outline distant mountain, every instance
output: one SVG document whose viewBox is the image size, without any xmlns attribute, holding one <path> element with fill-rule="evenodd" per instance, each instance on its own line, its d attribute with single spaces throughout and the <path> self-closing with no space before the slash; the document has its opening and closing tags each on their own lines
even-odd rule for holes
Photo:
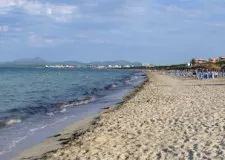
<svg viewBox="0 0 225 160">
<path fill-rule="evenodd" d="M 53 62 L 47 61 L 39 57 L 35 57 L 37 58 L 21 59 L 19 59 L 12 62 L 0 62 L 1 67 L 2 65 L 11 66 L 16 65 L 14 66 L 21 65 L 58 65 L 56 64 L 65 65 L 75 65 L 79 66 L 90 65 L 106 65 L 104 66 L 111 65 L 123 65 L 121 66 L 128 65 L 141 66 L 142 64 L 138 62 L 131 62 L 122 60 L 116 61 L 97 61 L 88 63 L 84 63 L 76 61 L 69 61 L 57 62 Z"/>
<path fill-rule="evenodd" d="M 35 57 L 37 58 L 25 59 L 19 59 L 12 62 L 12 64 L 17 65 L 44 65 L 50 63 L 45 60 L 39 57 Z"/>
</svg>

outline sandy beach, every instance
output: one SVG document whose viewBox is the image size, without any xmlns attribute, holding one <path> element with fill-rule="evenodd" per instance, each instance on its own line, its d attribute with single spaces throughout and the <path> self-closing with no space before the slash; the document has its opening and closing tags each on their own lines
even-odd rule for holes
<svg viewBox="0 0 225 160">
<path fill-rule="evenodd" d="M 100 114 L 100 119 L 93 124 L 87 131 L 74 137 L 60 149 L 56 151 L 46 153 L 39 159 L 58 160 L 82 160 L 89 159 L 93 160 L 104 159 L 110 160 L 119 159 L 138 159 L 143 160 L 147 159 L 151 160 L 164 159 L 172 160 L 181 159 L 225 159 L 225 97 L 225 80 L 221 79 L 209 80 L 199 80 L 184 78 L 174 77 L 158 73 L 148 73 L 148 80 L 135 95 L 128 99 L 116 109 Z"/>
</svg>

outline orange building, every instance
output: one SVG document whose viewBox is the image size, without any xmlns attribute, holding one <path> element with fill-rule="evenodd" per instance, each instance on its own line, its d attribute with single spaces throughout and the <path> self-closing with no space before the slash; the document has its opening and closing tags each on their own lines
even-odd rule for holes
<svg viewBox="0 0 225 160">
<path fill-rule="evenodd" d="M 192 59 L 191 63 L 194 64 L 198 65 L 199 64 L 204 64 L 209 62 L 212 63 L 222 62 L 220 61 L 225 62 L 225 56 L 220 56 L 222 57 L 218 57 L 206 59 Z"/>
</svg>

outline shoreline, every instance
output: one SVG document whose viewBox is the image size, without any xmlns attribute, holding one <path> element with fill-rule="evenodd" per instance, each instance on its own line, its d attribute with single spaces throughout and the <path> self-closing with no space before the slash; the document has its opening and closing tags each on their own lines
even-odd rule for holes
<svg viewBox="0 0 225 160">
<path fill-rule="evenodd" d="M 146 74 L 146 79 L 140 84 L 134 87 L 128 94 L 123 97 L 121 102 L 116 103 L 115 105 L 107 106 L 103 107 L 100 112 L 96 113 L 97 114 L 92 114 L 86 117 L 85 118 L 75 122 L 73 124 L 66 126 L 63 130 L 58 133 L 54 135 L 49 137 L 39 144 L 36 145 L 30 148 L 25 150 L 15 157 L 14 156 L 11 160 L 29 159 L 30 160 L 39 159 L 43 159 L 48 154 L 63 148 L 69 143 L 71 142 L 88 131 L 92 130 L 97 127 L 97 122 L 101 119 L 101 115 L 105 113 L 108 113 L 119 109 L 120 107 L 134 96 L 136 95 L 136 93 L 140 91 L 147 82 L 149 82 L 149 79 L 146 73 L 146 71 L 141 71 Z"/>
<path fill-rule="evenodd" d="M 85 160 L 92 159 L 120 159 L 124 160 L 143 159 L 205 159 L 225 159 L 225 111 L 224 106 L 225 100 L 224 89 L 225 79 L 217 79 L 205 81 L 201 81 L 192 79 L 182 79 L 178 77 L 173 77 L 157 73 L 148 73 L 149 82 L 138 89 L 140 91 L 129 98 L 120 106 L 112 112 L 102 114 L 100 119 L 96 121 L 97 125 L 92 130 L 88 130 L 84 133 L 60 149 L 56 151 L 44 154 L 43 160 L 62 160 L 81 159 Z"/>
</svg>

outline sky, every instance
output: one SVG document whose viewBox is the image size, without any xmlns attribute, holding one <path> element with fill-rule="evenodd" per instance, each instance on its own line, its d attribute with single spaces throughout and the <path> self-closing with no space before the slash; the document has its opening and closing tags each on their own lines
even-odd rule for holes
<svg viewBox="0 0 225 160">
<path fill-rule="evenodd" d="M 0 0 L 0 62 L 11 61 L 22 58 L 42 57 L 47 60 L 56 61 L 73 60 L 85 62 L 93 61 L 116 60 L 122 60 L 137 61 L 145 63 L 158 64 L 164 64 L 185 63 L 194 58 L 205 58 L 221 56 L 225 56 L 225 0 Z"/>
</svg>

